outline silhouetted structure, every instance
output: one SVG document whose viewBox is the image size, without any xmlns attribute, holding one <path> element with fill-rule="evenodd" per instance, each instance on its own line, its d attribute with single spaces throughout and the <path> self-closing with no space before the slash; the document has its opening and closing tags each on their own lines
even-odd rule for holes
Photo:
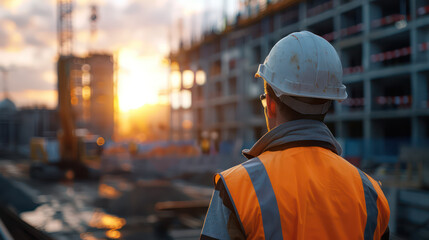
<svg viewBox="0 0 429 240">
<path fill-rule="evenodd" d="M 19 153 L 23 155 L 29 155 L 29 146 L 31 138 L 36 137 L 43 137 L 51 139 L 56 139 L 57 135 L 56 134 L 59 126 L 58 121 L 58 115 L 56 110 L 37 107 L 28 107 L 20 109 L 16 108 L 14 103 L 9 98 L 0 101 L 0 152 L 11 153 Z"/>
<path fill-rule="evenodd" d="M 111 139 L 114 129 L 114 65 L 112 55 L 106 54 L 91 54 L 86 57 L 66 56 L 61 56 L 58 61 L 58 76 L 59 106 L 61 106 L 61 101 L 65 101 L 65 104 L 69 104 L 72 111 L 70 120 L 74 124 L 73 128 L 83 128 L 87 129 L 93 134 L 99 135 L 106 139 Z"/>
</svg>

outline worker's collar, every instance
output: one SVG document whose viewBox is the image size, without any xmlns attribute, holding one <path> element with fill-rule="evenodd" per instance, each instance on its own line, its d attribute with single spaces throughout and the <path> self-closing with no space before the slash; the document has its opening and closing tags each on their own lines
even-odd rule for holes
<svg viewBox="0 0 429 240">
<path fill-rule="evenodd" d="M 304 119 L 300 120 L 297 120 L 284 123 L 276 127 L 268 132 L 257 141 L 251 149 L 244 149 L 242 152 L 245 157 L 249 159 L 259 156 L 262 153 L 266 151 L 272 151 L 281 150 L 292 147 L 309 146 L 319 146 L 327 148 L 340 155 L 342 154 L 342 149 L 340 145 L 332 134 L 328 127 L 322 122 L 315 120 Z"/>
</svg>

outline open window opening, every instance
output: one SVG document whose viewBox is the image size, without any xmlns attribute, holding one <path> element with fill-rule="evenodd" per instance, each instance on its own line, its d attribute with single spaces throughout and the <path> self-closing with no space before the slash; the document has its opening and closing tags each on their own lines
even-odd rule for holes
<svg viewBox="0 0 429 240">
<path fill-rule="evenodd" d="M 371 54 L 370 56 L 371 68 L 375 69 L 379 68 L 388 67 L 406 64 L 410 63 L 411 50 L 409 32 L 403 32 L 398 34 L 375 40 L 371 44 Z"/>
<path fill-rule="evenodd" d="M 394 162 L 396 161 L 402 147 L 411 145 L 411 120 L 408 118 L 401 118 L 399 119 L 382 119 L 374 120 L 372 126 L 372 131 L 373 137 L 371 141 L 372 152 L 378 162 Z"/>
<path fill-rule="evenodd" d="M 363 82 L 356 82 L 358 83 L 346 84 L 348 96 L 348 98 L 341 103 L 342 105 L 342 111 L 346 112 L 359 111 L 363 111 L 365 105 L 363 89 Z"/>
<path fill-rule="evenodd" d="M 308 0 L 307 3 L 307 16 L 310 17 L 315 16 L 331 9 L 332 9 L 333 5 L 333 1 L 331 0 Z"/>
<path fill-rule="evenodd" d="M 379 0 L 377 1 L 373 1 L 370 5 L 370 12 L 371 20 L 370 24 L 372 29 L 387 27 L 393 25 L 399 29 L 407 26 L 407 23 L 410 19 L 410 10 L 408 4 L 409 4 L 407 0 Z"/>
<path fill-rule="evenodd" d="M 373 79 L 372 84 L 372 109 L 377 110 L 407 109 L 411 108 L 413 98 L 411 94 L 411 90 L 410 75 L 403 75 L 401 76 L 393 76 L 380 79 Z"/>
<path fill-rule="evenodd" d="M 340 26 L 341 30 L 340 29 L 339 35 L 343 38 L 353 36 L 362 33 L 363 29 L 362 18 L 362 8 L 360 7 L 349 11 L 342 14 L 340 18 L 341 18 Z"/>
<path fill-rule="evenodd" d="M 330 42 L 334 40 L 336 35 L 335 35 L 334 31 L 333 20 L 334 19 L 330 18 L 329 19 L 319 22 L 309 26 L 308 29 L 311 32 L 320 36 L 324 38 L 328 41 L 330 41 Z"/>
<path fill-rule="evenodd" d="M 362 45 L 360 44 L 358 45 L 347 48 L 341 50 L 341 58 L 343 70 L 343 75 L 347 75 L 361 73 L 363 72 L 362 59 Z"/>
</svg>

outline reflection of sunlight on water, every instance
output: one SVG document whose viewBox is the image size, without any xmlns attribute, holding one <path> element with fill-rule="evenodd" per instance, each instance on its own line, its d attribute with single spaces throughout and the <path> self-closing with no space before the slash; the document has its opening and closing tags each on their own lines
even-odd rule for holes
<svg viewBox="0 0 429 240">
<path fill-rule="evenodd" d="M 29 223 L 37 228 L 45 229 L 46 225 L 48 225 L 49 221 L 52 221 L 52 219 L 56 211 L 53 208 L 46 204 L 40 206 L 33 211 L 29 212 L 24 212 L 21 214 L 21 218 L 25 221 Z"/>
<path fill-rule="evenodd" d="M 95 228 L 116 230 L 121 228 L 126 224 L 126 220 L 123 218 L 121 218 L 111 215 L 105 213 L 100 211 L 95 211 L 89 223 L 90 226 Z"/>
<path fill-rule="evenodd" d="M 118 185 L 118 189 L 122 191 L 131 191 L 133 189 L 133 185 L 128 182 L 124 181 L 120 181 Z"/>
<path fill-rule="evenodd" d="M 61 206 L 56 206 L 55 201 L 51 204 L 44 204 L 40 206 L 33 211 L 28 212 L 24 212 L 20 215 L 23 220 L 27 222 L 31 225 L 37 228 L 50 233 L 61 232 L 75 231 L 80 232 L 84 231 L 88 223 L 92 217 L 93 213 L 92 211 L 82 211 L 76 212 L 75 205 L 69 204 L 64 204 Z"/>
<path fill-rule="evenodd" d="M 48 221 L 44 227 L 44 230 L 48 232 L 59 232 L 64 230 L 64 227 L 62 221 L 58 219 L 53 219 L 55 220 Z"/>
<path fill-rule="evenodd" d="M 121 194 L 120 192 L 115 189 L 115 188 L 106 184 L 100 184 L 99 187 L 99 194 L 100 196 L 105 198 L 112 199 L 118 198 Z"/>
<path fill-rule="evenodd" d="M 119 239 L 121 237 L 121 233 L 119 231 L 115 230 L 108 230 L 107 232 L 106 230 L 106 235 L 108 238 L 115 239 Z"/>
<path fill-rule="evenodd" d="M 81 233 L 80 236 L 81 239 L 84 240 L 99 240 L 99 239 L 95 237 L 90 233 Z"/>
</svg>

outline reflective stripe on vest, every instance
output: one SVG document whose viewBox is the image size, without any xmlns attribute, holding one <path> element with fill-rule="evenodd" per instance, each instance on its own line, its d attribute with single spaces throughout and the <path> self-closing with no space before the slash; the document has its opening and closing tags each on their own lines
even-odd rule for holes
<svg viewBox="0 0 429 240">
<path fill-rule="evenodd" d="M 362 184 L 364 189 L 366 208 L 367 214 L 367 218 L 364 235 L 364 239 L 367 240 L 373 240 L 374 238 L 374 233 L 377 227 L 377 222 L 378 212 L 377 201 L 378 195 L 371 182 L 368 178 L 367 175 L 360 170 L 358 170 L 361 178 L 362 180 Z"/>
<path fill-rule="evenodd" d="M 269 177 L 263 164 L 257 157 L 242 164 L 247 171 L 249 175 L 256 193 L 256 194 L 261 210 L 263 225 L 265 235 L 265 239 L 283 239 L 282 235 L 280 215 L 275 194 L 274 193 Z"/>
</svg>

